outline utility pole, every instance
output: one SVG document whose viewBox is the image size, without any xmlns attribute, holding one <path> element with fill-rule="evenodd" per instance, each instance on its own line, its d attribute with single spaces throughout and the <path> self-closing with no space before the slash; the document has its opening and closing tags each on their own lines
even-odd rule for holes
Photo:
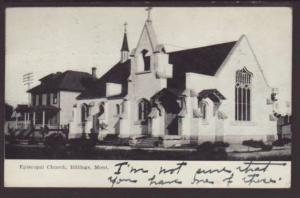
<svg viewBox="0 0 300 198">
<path fill-rule="evenodd" d="M 30 88 L 30 87 L 33 82 L 33 74 L 34 73 L 30 72 L 23 75 L 23 83 L 26 87 L 27 85 L 27 92 Z M 30 93 L 28 93 L 28 105 L 30 105 Z"/>
</svg>

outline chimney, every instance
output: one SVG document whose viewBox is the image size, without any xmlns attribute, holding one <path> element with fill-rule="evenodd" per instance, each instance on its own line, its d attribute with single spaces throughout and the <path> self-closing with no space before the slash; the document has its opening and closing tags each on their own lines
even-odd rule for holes
<svg viewBox="0 0 300 198">
<path fill-rule="evenodd" d="M 97 78 L 96 71 L 96 67 L 92 67 L 92 76 L 95 78 Z"/>
</svg>

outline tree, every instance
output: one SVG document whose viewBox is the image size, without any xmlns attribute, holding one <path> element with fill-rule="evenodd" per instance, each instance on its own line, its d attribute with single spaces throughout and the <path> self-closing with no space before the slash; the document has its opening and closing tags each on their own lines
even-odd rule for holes
<svg viewBox="0 0 300 198">
<path fill-rule="evenodd" d="M 5 104 L 5 120 L 10 120 L 13 112 L 13 107 L 10 105 L 6 103 Z"/>
</svg>

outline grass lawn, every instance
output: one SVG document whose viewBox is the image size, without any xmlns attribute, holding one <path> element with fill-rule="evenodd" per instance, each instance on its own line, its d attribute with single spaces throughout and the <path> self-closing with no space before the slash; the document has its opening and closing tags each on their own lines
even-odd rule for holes
<svg viewBox="0 0 300 198">
<path fill-rule="evenodd" d="M 5 150 L 5 157 L 8 159 L 96 159 L 119 160 L 291 160 L 291 147 L 290 145 L 282 147 L 275 147 L 270 151 L 262 151 L 255 149 L 250 149 L 247 147 L 243 146 L 242 149 L 235 150 L 229 147 L 225 150 L 228 152 L 212 151 L 198 151 L 192 148 L 188 149 L 182 149 L 178 148 L 174 149 L 168 148 L 151 148 L 145 149 L 137 148 L 133 148 L 126 146 L 121 147 L 119 146 L 106 146 L 100 145 L 93 148 L 84 150 L 82 149 L 73 150 L 68 147 L 64 147 L 53 149 L 48 148 L 43 145 L 15 145 L 6 145 Z"/>
</svg>

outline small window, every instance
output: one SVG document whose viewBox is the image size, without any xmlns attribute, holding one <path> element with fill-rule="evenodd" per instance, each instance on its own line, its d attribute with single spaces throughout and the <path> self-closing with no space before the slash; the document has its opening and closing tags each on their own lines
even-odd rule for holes
<svg viewBox="0 0 300 198">
<path fill-rule="evenodd" d="M 116 115 L 120 115 L 121 111 L 121 109 L 120 104 L 116 104 Z"/>
<path fill-rule="evenodd" d="M 200 109 L 200 111 L 202 115 L 202 119 L 206 120 L 207 118 L 207 108 L 208 104 L 206 102 L 202 101 L 201 100 L 198 104 L 198 106 Z"/>
<path fill-rule="evenodd" d="M 50 93 L 47 93 L 47 97 L 46 102 L 47 105 L 50 105 Z"/>
<path fill-rule="evenodd" d="M 36 103 L 36 95 L 32 94 L 32 105 L 34 106 Z"/>
<path fill-rule="evenodd" d="M 43 94 L 40 94 L 39 97 L 39 104 L 37 105 L 42 105 L 42 98 Z"/>
<path fill-rule="evenodd" d="M 57 93 L 53 93 L 53 104 L 57 104 Z"/>
<path fill-rule="evenodd" d="M 89 108 L 87 104 L 82 104 L 81 109 L 81 120 L 82 122 L 86 122 L 88 117 L 89 117 Z"/>
</svg>

